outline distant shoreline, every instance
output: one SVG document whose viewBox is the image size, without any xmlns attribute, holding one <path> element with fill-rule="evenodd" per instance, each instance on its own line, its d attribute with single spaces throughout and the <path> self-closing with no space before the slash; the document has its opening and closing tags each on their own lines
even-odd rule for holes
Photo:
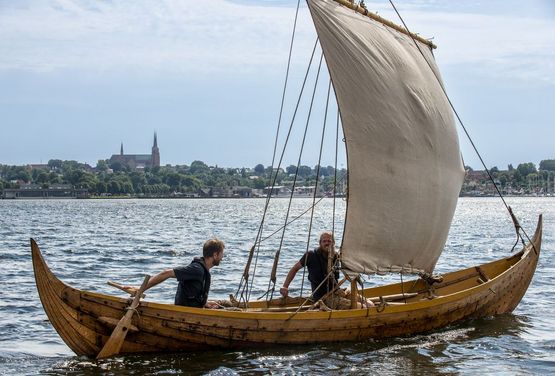
<svg viewBox="0 0 555 376">
<path fill-rule="evenodd" d="M 96 196 L 92 197 L 30 197 L 8 198 L 0 197 L 0 200 L 11 201 L 46 201 L 59 200 L 63 201 L 72 200 L 130 200 L 135 199 L 166 200 L 170 199 L 183 200 L 191 199 L 189 200 L 231 199 L 235 200 L 250 199 L 266 199 L 266 197 L 156 197 L 134 196 Z M 529 198 L 555 198 L 555 195 L 551 194 L 547 194 L 543 195 L 503 195 L 503 197 L 508 197 L 512 198 L 516 197 Z M 458 198 L 494 198 L 500 196 L 494 195 L 462 195 Z M 292 197 L 295 199 L 310 199 L 313 197 L 305 196 L 300 197 Z M 273 199 L 287 199 L 290 197 L 277 196 L 279 197 L 272 196 Z M 320 197 L 318 199 L 324 198 L 329 199 L 333 199 L 333 197 Z M 344 196 L 336 196 L 337 199 L 344 199 Z"/>
</svg>

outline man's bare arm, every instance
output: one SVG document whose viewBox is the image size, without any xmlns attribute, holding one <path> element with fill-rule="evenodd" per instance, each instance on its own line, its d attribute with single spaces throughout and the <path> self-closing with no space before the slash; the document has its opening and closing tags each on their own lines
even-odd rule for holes
<svg viewBox="0 0 555 376">
<path fill-rule="evenodd" d="M 175 278 L 175 273 L 173 269 L 167 269 L 157 274 L 150 278 L 144 291 L 145 291 L 169 278 Z M 123 288 L 127 290 L 131 290 L 128 292 L 133 296 L 135 295 L 138 290 L 138 288 L 129 286 L 124 286 Z"/>
<path fill-rule="evenodd" d="M 297 261 L 290 270 L 287 275 L 282 287 L 280 289 L 280 293 L 285 297 L 289 296 L 288 295 L 288 288 L 290 284 L 294 278 L 296 274 L 302 267 L 301 262 Z"/>
</svg>

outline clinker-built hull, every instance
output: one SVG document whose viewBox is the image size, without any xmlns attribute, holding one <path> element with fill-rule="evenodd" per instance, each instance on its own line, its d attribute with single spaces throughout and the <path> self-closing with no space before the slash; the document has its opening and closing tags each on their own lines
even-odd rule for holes
<svg viewBox="0 0 555 376">
<path fill-rule="evenodd" d="M 407 297 L 393 303 L 386 303 L 384 298 L 375 307 L 360 309 L 324 311 L 316 310 L 295 311 L 300 299 L 279 299 L 269 302 L 252 302 L 248 308 L 235 311 L 192 308 L 144 301 L 140 303 L 124 341 L 120 353 L 197 351 L 205 349 L 258 347 L 275 344 L 309 344 L 342 341 L 362 341 L 366 339 L 410 335 L 438 329 L 465 319 L 477 318 L 510 312 L 517 306 L 527 289 L 535 271 L 541 247 L 542 221 L 540 217 L 534 237 L 521 251 L 507 258 L 443 275 L 443 281 L 430 286 L 421 279 L 363 290 L 365 297 L 384 297 L 401 294 Z M 63 283 L 48 268 L 35 241 L 31 240 L 33 265 L 39 295 L 49 320 L 66 344 L 78 355 L 97 356 L 130 303 L 129 299 L 79 290 Z"/>
</svg>

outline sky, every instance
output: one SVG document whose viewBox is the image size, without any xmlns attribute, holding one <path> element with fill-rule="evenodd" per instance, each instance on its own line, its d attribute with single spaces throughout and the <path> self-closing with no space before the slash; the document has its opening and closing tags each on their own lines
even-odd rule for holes
<svg viewBox="0 0 555 376">
<path fill-rule="evenodd" d="M 223 167 L 253 167 L 259 163 L 271 165 L 296 5 L 296 0 L 127 1 L 59 0 L 0 0 L 0 164 L 17 165 L 46 162 L 51 159 L 74 160 L 91 164 L 119 153 L 121 142 L 127 154 L 149 154 L 156 131 L 162 164 L 189 164 L 196 159 Z M 449 95 L 487 166 L 505 169 L 507 165 L 555 158 L 555 1 L 475 0 L 400 0 L 395 3 L 409 28 L 423 37 L 432 38 L 438 48 L 434 53 Z M 316 34 L 305 4 L 301 3 L 281 128 L 288 127 Z M 321 122 L 310 127 L 311 140 L 304 149 L 301 163 L 313 166 L 318 160 Z M 328 121 L 322 164 L 334 164 L 335 123 Z M 459 134 L 465 164 L 480 170 L 481 165 L 460 127 Z M 368 9 L 399 24 L 388 1 L 366 1 Z M 283 159 L 283 165 L 297 164 L 300 145 L 291 143 Z M 323 106 L 314 109 L 313 123 L 322 119 Z M 320 103 L 325 103 L 325 89 L 316 95 Z M 300 139 L 301 130 L 294 130 L 292 139 Z M 339 164 L 345 165 L 344 151 L 340 151 Z M 325 88 L 326 73 L 322 73 L 321 87 Z M 285 134 L 282 130 L 279 145 L 283 143 Z"/>
</svg>

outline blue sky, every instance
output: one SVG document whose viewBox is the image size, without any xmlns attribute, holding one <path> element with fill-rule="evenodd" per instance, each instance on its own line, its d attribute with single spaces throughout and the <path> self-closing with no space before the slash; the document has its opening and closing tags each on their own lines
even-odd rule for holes
<svg viewBox="0 0 555 376">
<path fill-rule="evenodd" d="M 130 1 L 0 0 L 0 164 L 46 163 L 50 159 L 72 159 L 93 164 L 119 151 L 120 142 L 124 143 L 125 153 L 149 154 L 154 130 L 158 133 L 162 164 L 190 164 L 194 159 L 225 167 L 252 167 L 257 163 L 270 164 L 296 3 L 292 0 Z M 395 2 L 412 31 L 433 39 L 438 46 L 435 55 L 451 98 L 488 165 L 504 168 L 509 164 L 555 158 L 555 22 L 555 2 L 534 0 L 442 1 L 411 0 Z M 286 127 L 315 36 L 305 4 L 301 8 L 284 121 Z M 387 1 L 367 2 L 368 8 L 399 24 Z M 475 168 L 481 167 L 464 136 L 460 131 L 461 146 L 466 163 Z M 304 153 L 303 164 L 315 165 L 319 141 L 311 141 Z M 328 136 L 323 164 L 333 164 L 333 142 Z M 285 157 L 285 164 L 296 163 L 297 153 L 293 149 Z"/>
</svg>

